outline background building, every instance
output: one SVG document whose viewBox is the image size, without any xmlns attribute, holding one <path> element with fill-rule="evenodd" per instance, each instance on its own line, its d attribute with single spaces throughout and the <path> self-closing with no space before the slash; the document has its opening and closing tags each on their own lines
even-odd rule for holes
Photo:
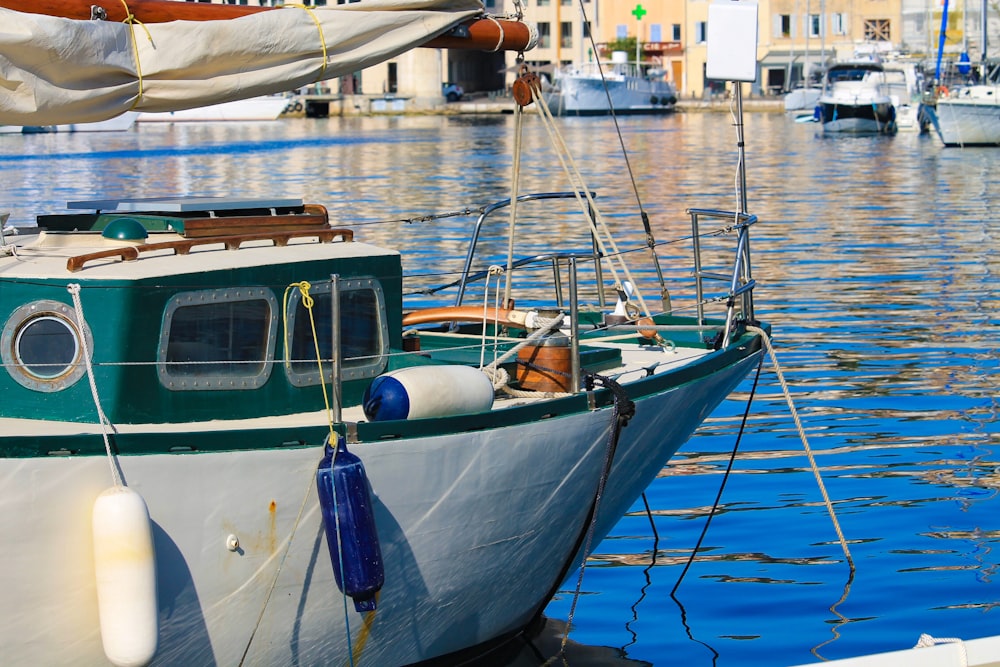
<svg viewBox="0 0 1000 667">
<path fill-rule="evenodd" d="M 859 51 L 880 53 L 883 57 L 908 57 L 920 59 L 931 76 L 937 59 L 944 0 L 760 0 L 758 17 L 758 81 L 750 88 L 751 95 L 780 95 L 810 79 L 817 80 L 828 63 L 850 57 Z M 703 97 L 724 91 L 725 83 L 709 81 L 705 76 L 709 0 L 523 0 L 524 20 L 538 25 L 539 45 L 525 55 L 525 61 L 543 76 L 551 77 L 558 66 L 610 57 L 610 47 L 638 41 L 637 54 L 641 60 L 659 64 L 670 76 L 682 97 Z M 508 89 L 516 76 L 516 54 L 416 49 L 387 62 L 318 87 L 325 92 L 355 97 L 355 105 L 376 98 L 406 100 L 406 111 L 445 104 L 441 84 L 456 83 L 469 95 L 481 97 Z M 987 12 L 987 42 L 1000 58 L 1000 1 L 950 0 L 943 54 L 944 62 L 955 62 L 964 51 L 974 63 L 981 59 L 981 17 Z M 487 13 L 500 16 L 515 12 L 512 0 L 484 0 Z M 281 5 L 281 0 L 212 0 L 229 4 Z M 304 0 L 306 5 L 325 6 L 328 0 Z"/>
</svg>

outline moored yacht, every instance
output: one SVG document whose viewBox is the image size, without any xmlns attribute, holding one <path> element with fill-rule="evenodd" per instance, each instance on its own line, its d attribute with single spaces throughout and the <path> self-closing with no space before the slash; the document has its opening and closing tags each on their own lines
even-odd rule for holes
<svg viewBox="0 0 1000 667">
<path fill-rule="evenodd" d="M 870 57 L 839 62 L 830 67 L 824 79 L 823 93 L 818 102 L 819 119 L 825 132 L 872 133 L 894 134 L 897 128 L 895 107 L 888 91 L 884 67 L 881 62 Z"/>
</svg>

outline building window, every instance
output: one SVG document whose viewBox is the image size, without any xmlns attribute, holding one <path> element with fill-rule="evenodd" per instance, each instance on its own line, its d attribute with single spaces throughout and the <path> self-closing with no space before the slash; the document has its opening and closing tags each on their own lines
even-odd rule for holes
<svg viewBox="0 0 1000 667">
<path fill-rule="evenodd" d="M 537 23 L 538 35 L 538 48 L 550 48 L 551 44 L 550 23 Z"/>
<path fill-rule="evenodd" d="M 792 14 L 778 14 L 778 37 L 792 37 Z"/>
<path fill-rule="evenodd" d="M 864 22 L 864 39 L 867 41 L 891 41 L 890 19 L 866 19 Z"/>
<path fill-rule="evenodd" d="M 537 5 L 539 7 L 546 7 L 550 6 L 551 2 L 551 0 L 538 0 Z"/>
<path fill-rule="evenodd" d="M 810 14 L 808 17 L 808 35 L 811 37 L 820 37 L 822 34 L 822 18 L 820 14 Z"/>
<path fill-rule="evenodd" d="M 703 21 L 695 22 L 695 43 L 705 43 L 707 38 L 707 22 Z"/>
<path fill-rule="evenodd" d="M 833 13 L 831 17 L 832 33 L 835 35 L 844 35 L 848 34 L 848 22 L 846 13 Z"/>
<path fill-rule="evenodd" d="M 560 24 L 560 48 L 571 48 L 573 44 L 572 33 L 572 23 L 568 22 L 564 22 Z"/>
<path fill-rule="evenodd" d="M 663 42 L 662 31 L 662 24 L 655 23 L 650 25 L 650 33 L 649 42 Z"/>
<path fill-rule="evenodd" d="M 672 24 L 672 41 L 681 41 L 681 24 Z"/>
<path fill-rule="evenodd" d="M 618 24 L 620 25 L 616 25 L 616 29 L 615 33 L 616 39 L 624 39 L 628 37 L 628 27 L 625 25 Z"/>
</svg>

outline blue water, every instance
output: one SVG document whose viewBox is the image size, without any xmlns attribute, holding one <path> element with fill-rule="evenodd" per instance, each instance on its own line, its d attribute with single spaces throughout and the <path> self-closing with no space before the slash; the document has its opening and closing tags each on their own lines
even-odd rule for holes
<svg viewBox="0 0 1000 667">
<path fill-rule="evenodd" d="M 999 521 L 1000 249 L 1000 149 L 944 149 L 935 136 L 825 137 L 778 114 L 748 114 L 746 125 L 749 209 L 761 218 L 752 235 L 757 315 L 773 324 L 776 352 L 854 563 L 849 567 L 769 358 L 755 387 L 751 376 L 717 411 L 646 492 L 653 525 L 640 501 L 588 561 L 578 598 L 574 573 L 546 611 L 550 618 L 573 621 L 573 641 L 609 648 L 595 664 L 764 666 L 797 664 L 912 647 L 921 633 L 970 639 L 1000 633 Z M 353 226 L 363 240 L 394 245 L 408 254 L 405 269 L 416 287 L 446 283 L 460 266 L 471 219 L 460 215 L 425 223 L 402 220 L 417 214 L 454 211 L 508 197 L 514 120 L 509 116 L 328 119 L 259 124 L 140 126 L 128 133 L 0 136 L 3 204 L 14 224 L 27 225 L 35 212 L 62 213 L 65 200 L 172 194 L 292 195 L 326 204 L 337 224 Z M 612 224 L 641 236 L 630 188 L 629 165 L 659 242 L 689 232 L 686 207 L 735 208 L 736 132 L 725 113 L 620 120 L 631 165 L 622 162 L 617 133 L 608 119 L 563 119 L 560 127 Z M 536 119 L 528 118 L 521 191 L 567 189 Z M 681 285 L 690 271 L 684 248 L 667 245 L 661 253 L 668 282 Z M 711 512 L 738 436 L 739 451 L 699 553 L 684 569 Z M 521 232 L 525 244 L 562 238 L 566 232 L 557 221 Z M 741 424 L 752 390 L 754 397 L 741 435 Z"/>
</svg>

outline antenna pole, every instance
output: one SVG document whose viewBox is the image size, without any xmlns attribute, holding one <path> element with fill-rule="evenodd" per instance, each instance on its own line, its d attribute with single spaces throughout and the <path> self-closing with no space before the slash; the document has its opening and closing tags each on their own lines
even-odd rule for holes
<svg viewBox="0 0 1000 667">
<path fill-rule="evenodd" d="M 737 132 L 738 166 L 739 212 L 744 214 L 748 212 L 746 180 L 745 150 L 744 127 L 744 118 L 742 92 L 742 83 L 734 80 L 737 118 L 736 122 Z"/>
</svg>

